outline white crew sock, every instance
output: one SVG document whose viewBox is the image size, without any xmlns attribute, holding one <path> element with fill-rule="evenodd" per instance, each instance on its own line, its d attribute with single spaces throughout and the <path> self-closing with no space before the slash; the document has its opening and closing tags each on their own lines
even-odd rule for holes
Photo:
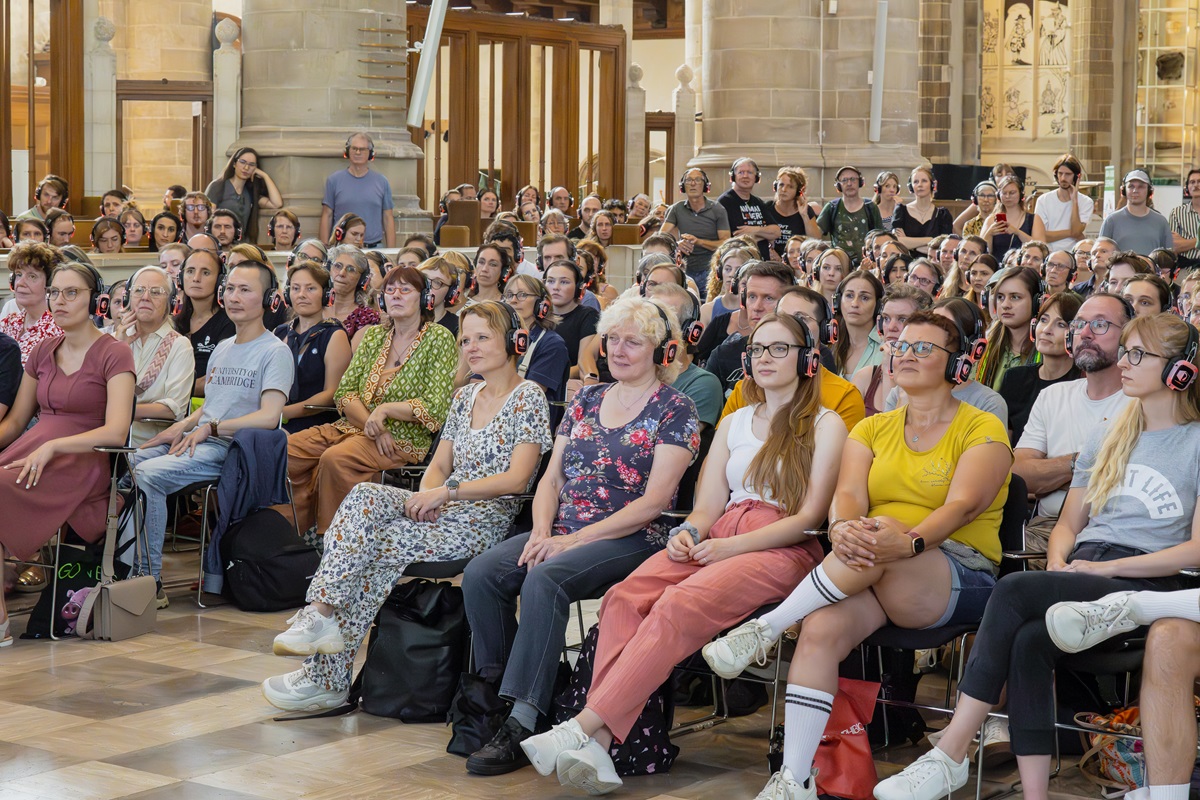
<svg viewBox="0 0 1200 800">
<path fill-rule="evenodd" d="M 1159 619 L 1174 618 L 1200 622 L 1200 589 L 1189 589 L 1168 592 L 1148 591 L 1135 592 L 1129 601 L 1133 619 L 1140 624 L 1149 624 Z"/>
<path fill-rule="evenodd" d="M 1179 784 L 1175 785 L 1157 786 L 1153 785 L 1149 787 L 1149 796 L 1150 800 L 1188 800 L 1190 784 Z"/>
<path fill-rule="evenodd" d="M 760 617 L 760 621 L 768 625 L 773 636 L 777 637 L 798 621 L 802 620 L 817 609 L 833 604 L 848 597 L 828 578 L 822 563 L 809 573 L 789 596 L 773 611 Z"/>
<path fill-rule="evenodd" d="M 794 779 L 803 783 L 808 782 L 817 750 L 829 718 L 834 697 L 828 693 L 789 683 L 786 692 L 783 763 L 792 773 Z"/>
</svg>

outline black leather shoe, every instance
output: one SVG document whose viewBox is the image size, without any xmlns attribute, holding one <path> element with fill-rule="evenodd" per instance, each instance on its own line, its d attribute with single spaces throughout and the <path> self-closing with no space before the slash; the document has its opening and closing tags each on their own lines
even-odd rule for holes
<svg viewBox="0 0 1200 800">
<path fill-rule="evenodd" d="M 506 720 L 490 742 L 467 759 L 466 768 L 469 773 L 488 776 L 500 775 L 515 771 L 529 764 L 528 759 L 520 746 L 521 742 L 533 735 L 533 732 L 525 729 L 514 719 L 510 717 Z"/>
</svg>

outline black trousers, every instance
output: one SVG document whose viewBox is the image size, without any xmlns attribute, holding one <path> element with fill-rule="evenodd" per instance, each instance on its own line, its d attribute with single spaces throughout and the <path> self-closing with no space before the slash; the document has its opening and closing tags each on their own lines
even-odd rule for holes
<svg viewBox="0 0 1200 800">
<path fill-rule="evenodd" d="M 1009 575 L 998 582 L 988 602 L 960 689 L 965 695 L 995 706 L 1006 684 L 1011 743 L 1015 755 L 1053 755 L 1056 736 L 1053 672 L 1064 653 L 1053 644 L 1046 627 L 1044 614 L 1052 604 L 1064 601 L 1092 601 L 1116 591 L 1171 591 L 1189 587 L 1195 582 L 1176 576 L 1148 579 L 1110 578 L 1078 573 L 1030 571 Z M 1087 542 L 1078 545 L 1068 560 L 1107 561 L 1142 554 L 1140 550 L 1105 543 Z"/>
</svg>

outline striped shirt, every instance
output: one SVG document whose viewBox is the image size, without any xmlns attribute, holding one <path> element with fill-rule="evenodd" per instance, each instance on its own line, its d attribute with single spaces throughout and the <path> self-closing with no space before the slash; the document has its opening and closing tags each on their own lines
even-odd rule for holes
<svg viewBox="0 0 1200 800">
<path fill-rule="evenodd" d="M 1185 239 L 1200 239 L 1200 214 L 1190 202 L 1185 202 L 1171 211 L 1168 219 L 1171 230 Z M 1191 259 L 1200 259 L 1200 243 L 1198 246 L 1179 255 Z"/>
</svg>

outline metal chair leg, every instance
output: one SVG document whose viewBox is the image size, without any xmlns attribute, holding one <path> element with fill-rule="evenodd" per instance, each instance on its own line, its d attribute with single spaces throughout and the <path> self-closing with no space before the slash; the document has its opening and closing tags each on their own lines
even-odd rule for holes
<svg viewBox="0 0 1200 800">
<path fill-rule="evenodd" d="M 206 545 L 208 541 L 209 527 L 209 502 L 213 487 L 210 485 L 205 488 L 202 509 L 202 515 L 200 537 L 200 560 L 198 572 L 197 605 L 201 608 L 208 608 L 203 602 L 203 588 Z"/>
</svg>

